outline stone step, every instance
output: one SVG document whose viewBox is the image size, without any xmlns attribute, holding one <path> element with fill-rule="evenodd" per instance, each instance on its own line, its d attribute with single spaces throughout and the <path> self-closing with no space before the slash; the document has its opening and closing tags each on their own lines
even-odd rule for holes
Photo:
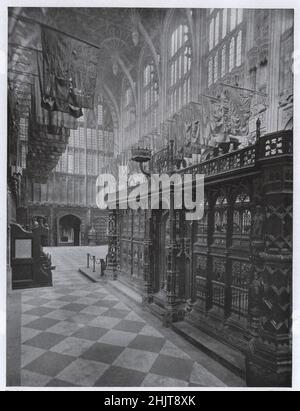
<svg viewBox="0 0 300 411">
<path fill-rule="evenodd" d="M 124 282 L 126 281 L 122 281 L 119 279 L 117 280 L 111 280 L 109 283 L 109 284 L 124 295 L 128 297 L 133 301 L 136 303 L 140 304 L 142 303 L 142 299 L 141 295 L 131 288 Z"/>
<path fill-rule="evenodd" d="M 152 314 L 159 318 L 159 319 L 163 321 L 165 313 L 165 309 L 155 303 L 153 303 L 148 305 L 148 308 Z"/>
<path fill-rule="evenodd" d="M 241 378 L 245 379 L 245 356 L 239 351 L 235 350 L 227 345 L 224 344 L 208 335 L 192 325 L 185 321 L 174 323 L 172 325 L 173 330 L 185 338 L 195 346 L 205 353 L 228 369 L 236 375 Z"/>
<path fill-rule="evenodd" d="M 79 268 L 79 270 L 78 270 L 81 274 L 87 278 L 92 282 L 94 283 L 101 282 L 105 282 L 105 279 L 101 278 L 99 272 L 92 272 L 94 271 L 90 268 L 81 267 L 83 268 Z"/>
</svg>

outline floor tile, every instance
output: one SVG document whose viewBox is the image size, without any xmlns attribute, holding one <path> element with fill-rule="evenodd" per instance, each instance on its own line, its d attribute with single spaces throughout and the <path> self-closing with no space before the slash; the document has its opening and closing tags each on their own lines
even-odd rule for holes
<svg viewBox="0 0 300 411">
<path fill-rule="evenodd" d="M 168 356 L 181 358 L 189 360 L 191 359 L 186 353 L 176 346 L 171 342 L 167 340 L 160 353 L 161 354 L 166 355 Z"/>
<path fill-rule="evenodd" d="M 38 335 L 27 341 L 26 340 L 26 345 L 43 349 L 48 350 L 59 343 L 60 342 L 66 337 L 64 336 L 47 332 L 43 332 Z"/>
<path fill-rule="evenodd" d="M 65 320 L 69 318 L 74 315 L 74 311 L 66 310 L 64 306 L 64 309 L 59 309 L 52 312 L 45 316 L 45 318 L 49 318 L 59 320 Z"/>
<path fill-rule="evenodd" d="M 82 304 L 86 305 L 91 306 L 95 303 L 99 301 L 99 298 L 83 297 L 79 298 L 77 301 L 76 300 L 77 304 Z"/>
<path fill-rule="evenodd" d="M 153 327 L 148 325 L 145 325 L 138 334 L 151 336 L 155 337 L 164 338 L 163 334 L 162 334 L 157 330 Z"/>
<path fill-rule="evenodd" d="M 108 307 L 103 307 L 93 306 L 93 305 L 85 308 L 80 312 L 86 314 L 90 314 L 94 315 L 99 316 L 104 313 L 108 311 Z"/>
<path fill-rule="evenodd" d="M 78 324 L 86 325 L 90 323 L 98 317 L 95 315 L 87 314 L 80 312 L 82 313 L 75 314 L 74 312 L 72 313 L 74 314 L 67 318 L 67 321 L 74 322 Z"/>
<path fill-rule="evenodd" d="M 103 299 L 106 301 L 111 301 L 117 303 L 119 302 L 118 298 L 117 298 L 111 294 L 107 294 L 105 298 Z"/>
<path fill-rule="evenodd" d="M 51 379 L 51 377 L 37 373 L 26 370 L 22 370 L 21 373 L 21 386 L 26 387 L 43 387 L 47 385 L 47 384 Z"/>
<path fill-rule="evenodd" d="M 53 347 L 51 349 L 52 352 L 56 352 L 62 354 L 78 357 L 84 353 L 94 344 L 93 341 L 91 341 L 74 337 L 67 337 L 59 343 Z"/>
<path fill-rule="evenodd" d="M 26 303 L 22 303 L 22 308 L 21 306 L 22 313 L 27 313 L 27 311 L 29 311 L 37 307 L 34 307 L 36 306 L 25 304 Z"/>
<path fill-rule="evenodd" d="M 111 308 L 117 305 L 118 302 L 117 301 L 101 300 L 99 301 L 98 302 L 94 304 L 94 306 L 105 307 Z"/>
<path fill-rule="evenodd" d="M 194 384 L 198 384 L 203 387 L 203 386 L 210 387 L 223 387 L 227 386 L 224 383 L 211 373 L 205 368 L 199 364 L 198 363 L 194 363 L 190 379 L 190 382 Z"/>
<path fill-rule="evenodd" d="M 112 366 L 99 378 L 95 384 L 96 387 L 139 387 L 144 379 L 146 374 L 139 371 L 126 369 L 118 367 Z"/>
<path fill-rule="evenodd" d="M 115 309 L 126 310 L 128 311 L 128 313 L 132 312 L 128 306 L 121 302 L 118 302 L 118 304 L 114 306 Z"/>
<path fill-rule="evenodd" d="M 49 303 L 49 300 L 45 298 L 40 298 L 36 297 L 38 298 L 33 298 L 27 301 L 26 304 L 32 305 L 35 306 L 42 306 L 42 305 L 47 303 L 48 301 Z"/>
<path fill-rule="evenodd" d="M 32 328 L 22 327 L 21 332 L 21 342 L 24 343 L 27 341 L 40 334 L 43 331 L 38 330 L 30 329 Z"/>
<path fill-rule="evenodd" d="M 83 327 L 83 325 L 74 323 L 69 321 L 61 321 L 46 331 L 57 334 L 66 336 L 70 336 Z"/>
<path fill-rule="evenodd" d="M 86 308 L 88 306 L 84 304 L 71 303 L 64 307 L 65 310 L 70 311 L 79 312 Z"/>
<path fill-rule="evenodd" d="M 50 301 L 47 303 L 43 305 L 43 307 L 56 309 L 60 309 L 69 304 L 68 302 L 57 300 L 53 299 L 55 300 Z"/>
<path fill-rule="evenodd" d="M 38 373 L 42 373 L 43 375 L 47 375 L 51 377 L 55 377 L 72 362 L 74 361 L 74 357 L 64 355 L 57 353 L 47 352 L 35 360 L 25 367 L 26 370 Z"/>
<path fill-rule="evenodd" d="M 190 376 L 193 368 L 193 361 L 184 359 L 167 356 L 163 355 L 159 355 L 151 369 L 151 373 L 182 380 L 189 381 Z"/>
<path fill-rule="evenodd" d="M 121 319 L 127 316 L 129 312 L 128 310 L 122 310 L 114 308 L 107 310 L 104 315 L 110 317 L 120 318 Z"/>
<path fill-rule="evenodd" d="M 81 357 L 84 359 L 95 361 L 103 362 L 108 364 L 112 364 L 115 360 L 121 353 L 124 349 L 123 347 L 116 346 L 108 344 L 100 343 L 96 343 L 90 347 L 90 349 L 85 352 Z"/>
<path fill-rule="evenodd" d="M 102 376 L 104 372 L 108 369 L 109 365 L 99 362 L 82 359 L 77 359 L 71 364 L 62 371 L 57 377 L 61 380 L 83 387 L 90 387 L 94 386 L 95 382 Z"/>
<path fill-rule="evenodd" d="M 122 353 L 115 361 L 113 364 L 115 366 L 131 369 L 143 372 L 149 372 L 152 367 L 158 356 L 157 354 L 143 351 L 134 349 L 126 348 Z"/>
<path fill-rule="evenodd" d="M 122 320 L 119 324 L 114 327 L 117 330 L 124 331 L 128 332 L 139 333 L 144 326 L 144 324 L 140 322 L 124 320 Z"/>
<path fill-rule="evenodd" d="M 78 330 L 74 335 L 73 333 L 73 337 L 81 338 L 92 341 L 96 342 L 97 341 L 108 332 L 108 329 L 97 327 L 84 326 Z"/>
<path fill-rule="evenodd" d="M 161 338 L 154 337 L 141 335 L 137 335 L 135 339 L 130 343 L 128 347 L 130 348 L 148 351 L 151 352 L 159 353 L 164 345 L 165 343 L 165 339 Z"/>
<path fill-rule="evenodd" d="M 54 253 L 60 253 L 59 260 L 53 263 L 58 267 L 53 273 L 53 287 L 22 291 L 22 361 L 24 367 L 22 371 L 22 385 L 27 386 L 68 387 L 140 387 L 192 387 L 225 386 L 219 378 L 225 378 L 224 373 L 212 365 L 207 371 L 209 359 L 199 356 L 199 363 L 195 363 L 185 352 L 170 340 L 166 340 L 164 335 L 170 335 L 164 332 L 161 326 L 152 326 L 139 308 L 137 312 L 106 288 L 105 284 L 91 283 L 78 274 L 77 251 L 73 248 L 64 249 L 56 248 Z M 82 262 L 86 257 L 86 249 L 82 249 Z M 215 368 L 219 379 L 214 375 Z"/>
<path fill-rule="evenodd" d="M 135 339 L 135 334 L 116 330 L 109 330 L 104 336 L 99 339 L 99 342 L 113 345 L 126 347 L 131 341 Z"/>
<path fill-rule="evenodd" d="M 92 326 L 103 328 L 111 329 L 115 327 L 119 324 L 121 320 L 119 319 L 114 318 L 110 317 L 104 317 L 100 316 L 95 319 L 96 320 L 91 321 L 89 325 Z"/>
<path fill-rule="evenodd" d="M 44 331 L 58 323 L 58 320 L 42 317 L 44 318 L 39 318 L 27 324 L 26 324 L 28 328 L 36 329 L 39 330 Z"/>
<path fill-rule="evenodd" d="M 52 379 L 46 384 L 46 387 L 53 388 L 59 388 L 76 387 L 80 387 L 80 385 L 76 385 L 66 381 L 60 380 L 56 378 Z"/>
<path fill-rule="evenodd" d="M 132 311 L 131 310 L 125 318 L 125 320 L 135 321 L 144 323 L 145 324 L 146 324 L 144 320 L 134 312 Z M 117 307 L 118 306 L 114 307 L 117 308 Z"/>
<path fill-rule="evenodd" d="M 186 381 L 163 376 L 149 373 L 145 378 L 141 385 L 143 387 L 186 387 L 190 384 Z"/>
<path fill-rule="evenodd" d="M 90 292 L 89 290 L 76 290 L 74 291 L 69 295 L 80 297 L 78 298 L 86 296 L 91 293 Z"/>
<path fill-rule="evenodd" d="M 22 314 L 21 322 L 23 326 L 24 326 L 30 323 L 35 320 L 37 320 L 40 318 L 37 316 L 30 315 L 24 314 Z"/>
<path fill-rule="evenodd" d="M 78 300 L 78 297 L 73 295 L 64 295 L 59 298 L 58 299 L 59 301 L 68 302 L 70 303 Z"/>
<path fill-rule="evenodd" d="M 34 360 L 41 356 L 41 355 L 45 353 L 46 350 L 34 347 L 27 345 L 22 345 L 21 350 L 21 367 L 23 368 Z"/>
<path fill-rule="evenodd" d="M 32 315 L 41 317 L 48 314 L 54 310 L 53 308 L 49 308 L 42 306 L 41 307 L 37 307 L 25 312 L 28 315 Z"/>
</svg>

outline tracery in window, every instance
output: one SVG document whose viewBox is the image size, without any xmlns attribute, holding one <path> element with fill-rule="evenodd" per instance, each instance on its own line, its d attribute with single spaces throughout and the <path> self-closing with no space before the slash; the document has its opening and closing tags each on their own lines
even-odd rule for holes
<svg viewBox="0 0 300 411">
<path fill-rule="evenodd" d="M 143 130 L 145 134 L 157 128 L 158 124 L 158 103 L 159 97 L 158 80 L 153 60 L 145 65 L 143 72 L 143 77 L 142 81 L 143 87 L 142 91 L 143 95 Z"/>
<path fill-rule="evenodd" d="M 210 13 L 208 26 L 209 48 L 209 54 L 207 62 L 208 78 L 208 87 L 215 83 L 237 67 L 241 66 L 243 62 L 243 50 L 244 28 L 243 22 L 244 20 L 244 14 L 243 9 L 214 9 L 214 11 Z"/>
<path fill-rule="evenodd" d="M 168 90 L 168 97 L 170 114 L 173 114 L 179 110 L 190 101 L 191 89 L 191 73 L 192 49 L 190 41 L 189 30 L 187 24 L 180 22 L 173 30 L 170 38 L 171 44 L 171 51 L 168 64 L 170 80 Z"/>
</svg>

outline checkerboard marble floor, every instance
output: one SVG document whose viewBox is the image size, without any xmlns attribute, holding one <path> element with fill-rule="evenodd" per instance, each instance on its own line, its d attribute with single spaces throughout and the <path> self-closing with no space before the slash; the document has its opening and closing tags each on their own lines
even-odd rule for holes
<svg viewBox="0 0 300 411">
<path fill-rule="evenodd" d="M 224 382 L 191 357 L 162 334 L 159 329 L 151 325 L 118 297 L 105 284 L 91 283 L 79 274 L 75 268 L 74 249 L 66 252 L 61 249 L 51 250 L 58 269 L 54 273 L 54 287 L 22 291 L 22 313 L 21 386 L 29 386 L 66 387 L 70 386 L 91 387 L 197 387 L 220 387 L 225 386 Z M 82 256 L 86 253 L 85 249 Z"/>
</svg>

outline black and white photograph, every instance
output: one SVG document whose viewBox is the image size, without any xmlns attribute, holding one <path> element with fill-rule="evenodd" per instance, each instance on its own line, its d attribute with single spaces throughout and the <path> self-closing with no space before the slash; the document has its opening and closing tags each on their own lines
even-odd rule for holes
<svg viewBox="0 0 300 411">
<path fill-rule="evenodd" d="M 256 8 L 257 2 L 214 2 L 227 8 L 206 8 L 211 2 L 177 2 L 176 8 L 166 3 L 143 6 L 137 2 L 111 8 L 108 2 L 64 3 L 44 7 L 44 3 L 23 1 L 0 8 L 7 21 L 6 34 L 2 41 L 5 52 L 5 69 L 1 75 L 1 109 L 5 123 L 2 127 L 1 233 L 2 241 L 1 325 L 5 330 L 0 346 L 6 364 L 3 368 L 5 390 L 107 390 L 107 401 L 138 407 L 138 394 L 125 402 L 110 395 L 123 390 L 140 391 L 175 390 L 173 399 L 165 397 L 157 406 L 183 405 L 187 398 L 174 396 L 205 390 L 294 389 L 297 362 L 294 355 L 300 331 L 300 307 L 294 312 L 297 266 L 293 256 L 293 219 L 294 182 L 294 84 L 300 71 L 299 56 L 296 49 L 295 2 L 263 2 Z"/>
</svg>

